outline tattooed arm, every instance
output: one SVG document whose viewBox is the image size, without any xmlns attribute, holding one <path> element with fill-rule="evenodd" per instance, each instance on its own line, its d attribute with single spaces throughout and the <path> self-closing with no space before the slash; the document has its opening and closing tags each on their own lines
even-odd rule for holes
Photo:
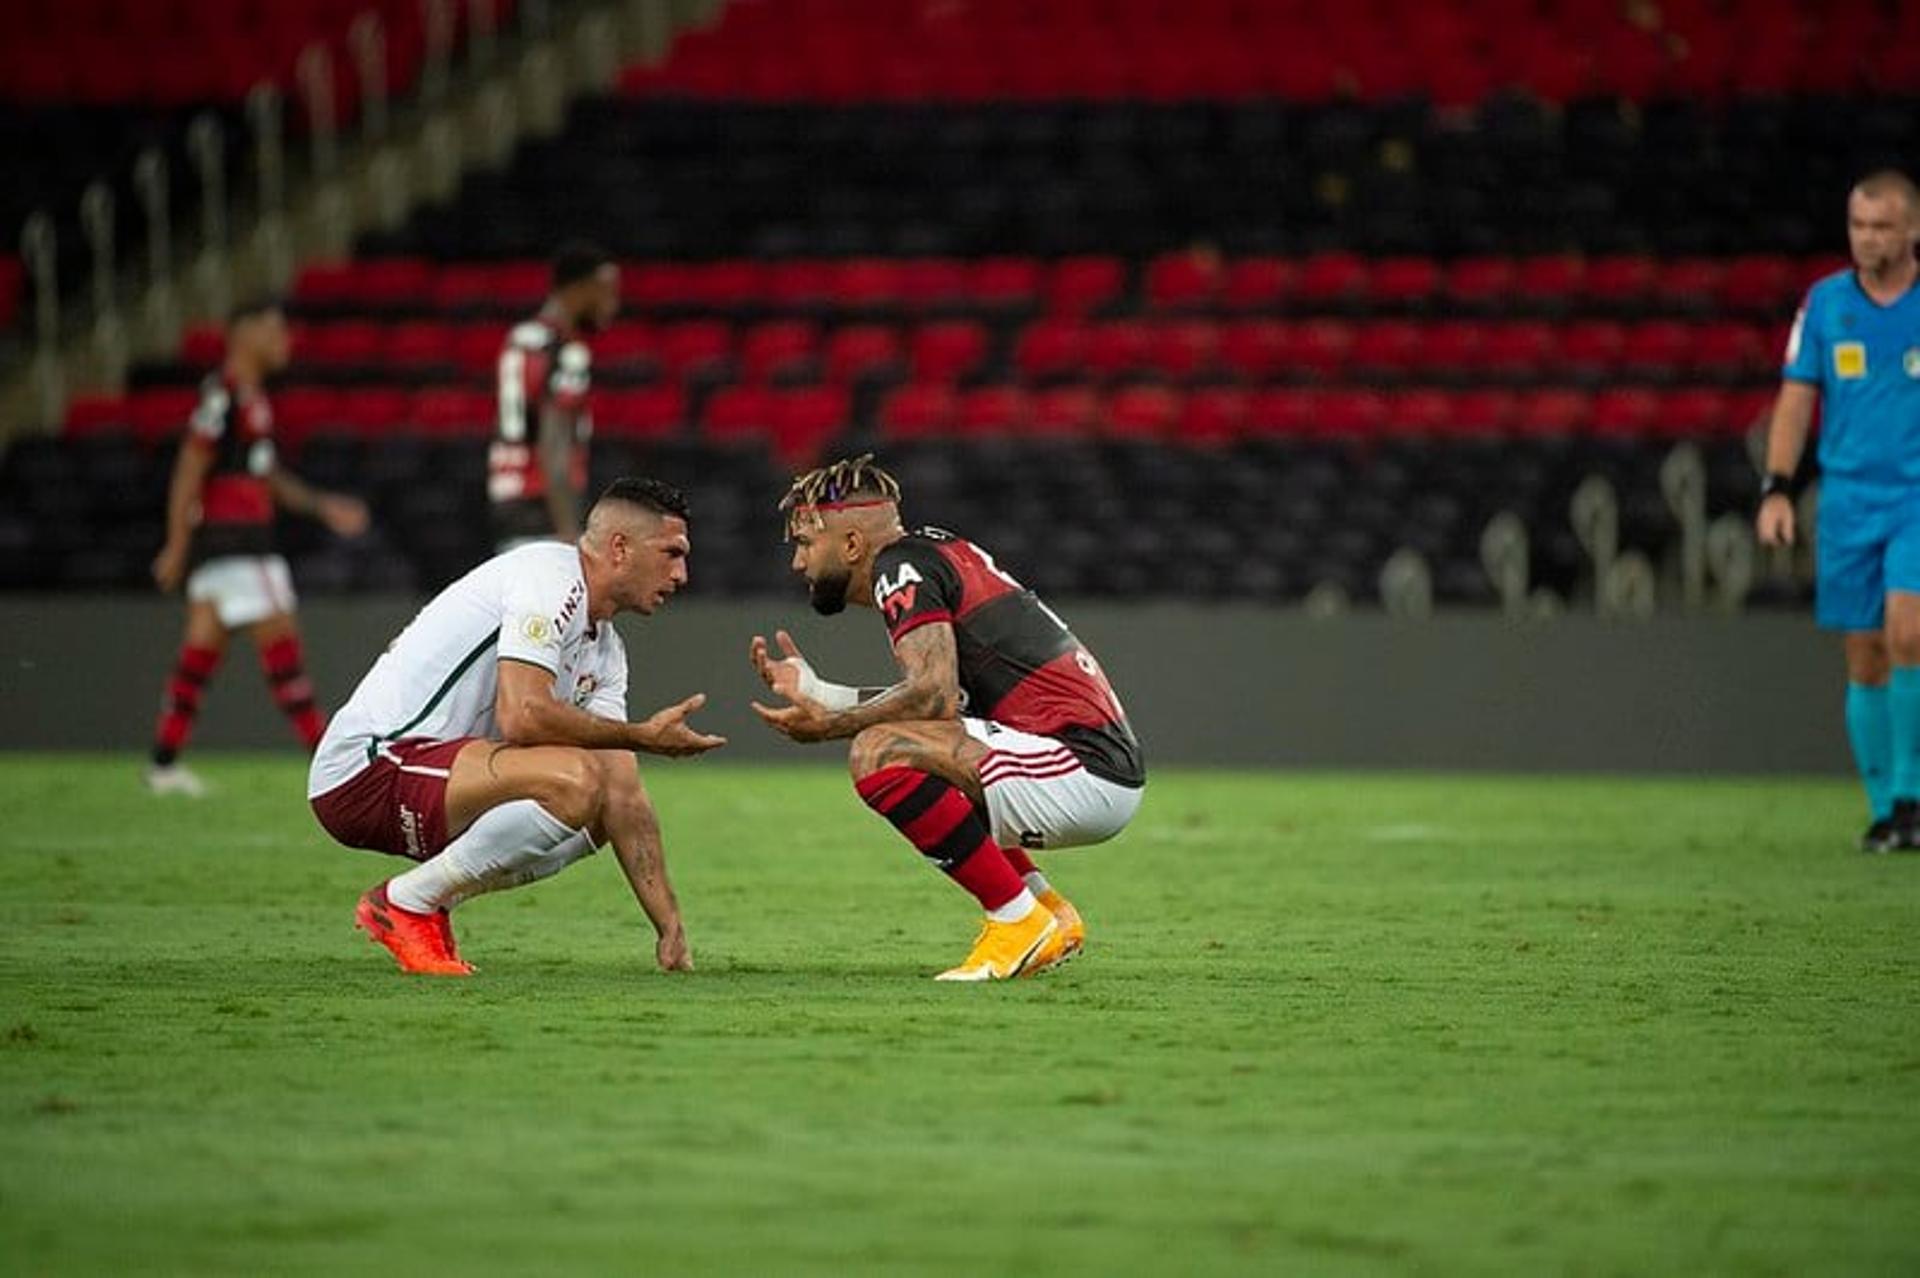
<svg viewBox="0 0 1920 1278">
<path fill-rule="evenodd" d="M 764 640 L 756 636 L 752 650 L 753 662 L 768 686 L 786 698 L 788 704 L 777 709 L 753 703 L 754 711 L 777 731 L 797 741 L 816 741 L 852 737 L 864 728 L 881 723 L 957 719 L 961 704 L 956 643 L 951 623 L 940 621 L 920 625 L 900 638 L 894 649 L 905 678 L 888 689 L 858 689 L 858 704 L 839 709 L 829 708 L 801 692 L 801 672 L 806 662 L 789 638 L 779 635 L 790 655 L 777 661 L 770 658 Z"/>
</svg>

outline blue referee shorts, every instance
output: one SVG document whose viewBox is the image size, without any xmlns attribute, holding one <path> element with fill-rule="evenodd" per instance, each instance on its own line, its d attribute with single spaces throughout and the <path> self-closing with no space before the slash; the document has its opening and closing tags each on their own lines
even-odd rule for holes
<svg viewBox="0 0 1920 1278">
<path fill-rule="evenodd" d="M 1817 519 L 1815 620 L 1822 628 L 1845 631 L 1873 631 L 1883 627 L 1887 592 L 1896 591 L 1920 593 L 1920 489 L 1904 486 L 1859 485 L 1829 479 L 1822 484 Z"/>
</svg>

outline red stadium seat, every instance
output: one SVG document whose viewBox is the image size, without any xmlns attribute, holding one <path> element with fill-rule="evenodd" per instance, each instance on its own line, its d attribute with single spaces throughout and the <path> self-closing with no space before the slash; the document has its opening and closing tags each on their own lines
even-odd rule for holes
<svg viewBox="0 0 1920 1278">
<path fill-rule="evenodd" d="M 1292 371 L 1306 373 L 1319 378 L 1330 380 L 1340 375 L 1345 369 L 1354 339 L 1354 328 L 1344 322 L 1329 320 L 1314 320 L 1301 324 L 1288 326 L 1283 330 L 1287 336 L 1286 363 Z"/>
<path fill-rule="evenodd" d="M 1116 320 L 1095 325 L 1090 329 L 1084 353 L 1085 366 L 1090 375 L 1102 379 L 1113 379 L 1137 375 L 1147 371 L 1154 338 L 1153 329 L 1145 323 L 1129 320 Z"/>
<path fill-rule="evenodd" d="M 1653 302 L 1665 309 L 1693 314 L 1706 313 L 1714 308 L 1718 300 L 1725 275 L 1725 267 L 1716 260 L 1704 258 L 1682 258 L 1661 263 L 1656 272 L 1652 293 Z"/>
<path fill-rule="evenodd" d="M 1357 325 L 1353 331 L 1353 339 L 1346 360 L 1354 374 L 1363 378 L 1377 380 L 1402 380 L 1410 376 L 1418 363 L 1427 331 L 1422 325 L 1406 320 L 1380 320 Z"/>
<path fill-rule="evenodd" d="M 1513 260 L 1505 257 L 1483 256 L 1460 259 L 1446 269 L 1442 291 L 1447 301 L 1456 306 L 1475 311 L 1494 311 L 1506 309 L 1510 304 L 1516 287 L 1518 274 Z"/>
<path fill-rule="evenodd" d="M 1438 294 L 1442 275 L 1436 263 L 1430 259 L 1411 257 L 1391 257 L 1374 262 L 1367 284 L 1368 299 L 1374 304 L 1394 310 L 1424 310 Z"/>
<path fill-rule="evenodd" d="M 1196 252 L 1180 252 L 1160 256 L 1147 265 L 1144 280 L 1145 299 L 1149 307 L 1160 310 L 1204 310 L 1213 303 L 1220 284 L 1221 265 L 1216 255 Z"/>
<path fill-rule="evenodd" d="M 1008 436 L 1024 433 L 1032 419 L 1032 406 L 1028 393 L 1016 387 L 1000 385 L 984 387 L 965 393 L 959 400 L 956 416 L 959 433 L 968 436 Z"/>
<path fill-rule="evenodd" d="M 1561 333 L 1559 367 L 1563 374 L 1586 381 L 1597 381 L 1611 376 L 1618 367 L 1625 341 L 1625 328 L 1620 324 L 1608 321 L 1578 321 L 1567 326 Z"/>
<path fill-rule="evenodd" d="M 684 428 L 688 411 L 687 398 L 683 389 L 675 384 L 649 387 L 603 389 L 595 392 L 590 403 L 595 433 L 597 437 L 655 439 L 673 436 Z"/>
<path fill-rule="evenodd" d="M 1152 328 L 1146 360 L 1155 373 L 1170 379 L 1186 382 L 1212 372 L 1220 338 L 1219 325 L 1205 319 L 1161 323 Z"/>
<path fill-rule="evenodd" d="M 1062 259 L 1055 265 L 1045 285 L 1046 309 L 1063 314 L 1087 315 L 1103 310 L 1118 299 L 1125 285 L 1125 270 L 1118 258 L 1083 256 Z"/>
<path fill-rule="evenodd" d="M 369 387 L 343 390 L 340 397 L 341 425 L 353 434 L 375 438 L 410 432 L 412 428 L 412 397 L 407 391 L 394 387 Z"/>
<path fill-rule="evenodd" d="M 1224 268 L 1219 295 L 1222 305 L 1233 310 L 1244 311 L 1277 308 L 1286 297 L 1294 278 L 1294 266 L 1289 260 L 1278 258 L 1246 258 L 1228 263 Z"/>
<path fill-rule="evenodd" d="M 131 429 L 132 409 L 125 397 L 118 395 L 93 394 L 75 396 L 68 404 L 63 433 L 70 437 L 84 437 L 122 432 Z"/>
<path fill-rule="evenodd" d="M 1029 323 L 1021 330 L 1015 342 L 1013 356 L 1014 367 L 1021 377 L 1034 381 L 1062 380 L 1084 376 L 1090 328 L 1080 319 L 1044 318 Z"/>
<path fill-rule="evenodd" d="M 1049 388 L 1039 391 L 1032 396 L 1030 421 L 1033 433 L 1042 436 L 1076 436 L 1091 432 L 1097 419 L 1098 403 L 1095 393 L 1083 386 Z"/>
<path fill-rule="evenodd" d="M 1249 434 L 1295 438 L 1311 434 L 1316 424 L 1319 392 L 1286 388 L 1256 392 L 1249 396 L 1244 428 Z"/>
<path fill-rule="evenodd" d="M 314 386 L 296 386 L 280 391 L 272 397 L 275 437 L 278 444 L 290 450 L 297 449 L 299 442 L 316 434 L 335 431 L 348 420 L 342 392 L 330 387 Z"/>
<path fill-rule="evenodd" d="M 1767 375 L 1774 372 L 1778 351 L 1768 339 L 1760 326 L 1736 321 L 1721 321 L 1701 325 L 1696 334 L 1690 369 L 1695 373 L 1728 381 Z"/>
<path fill-rule="evenodd" d="M 813 372 L 820 343 L 819 328 L 811 322 L 799 320 L 773 320 L 750 326 L 740 336 L 738 358 L 741 374 L 746 380 L 768 382 L 804 378 Z"/>
<path fill-rule="evenodd" d="M 223 362 L 225 354 L 225 332 L 223 326 L 215 324 L 202 324 L 188 328 L 181 339 L 180 361 L 188 366 L 201 369 L 214 369 Z M 0 330 L 6 326 L 0 323 Z"/>
<path fill-rule="evenodd" d="M 436 370 L 450 374 L 456 365 L 452 329 L 437 321 L 399 322 L 388 329 L 381 353 L 390 368 L 416 370 Z"/>
<path fill-rule="evenodd" d="M 1513 418 L 1514 430 L 1525 436 L 1561 438 L 1585 433 L 1592 421 L 1593 397 L 1585 391 L 1566 388 L 1554 388 L 1522 393 L 1517 398 Z"/>
<path fill-rule="evenodd" d="M 1619 438 L 1638 438 L 1646 436 L 1654 430 L 1661 403 L 1659 396 L 1649 389 L 1617 387 L 1599 392 L 1594 398 L 1590 430 L 1597 436 Z"/>
<path fill-rule="evenodd" d="M 979 371 L 988 353 L 988 333 L 980 323 L 969 321 L 943 321 L 923 325 L 913 332 L 909 340 L 909 359 L 914 378 L 923 381 L 960 381 L 970 377 Z"/>
<path fill-rule="evenodd" d="M 1795 262 L 1782 254 L 1753 254 L 1738 257 L 1729 262 L 1721 279 L 1718 296 L 1719 304 L 1724 310 L 1762 315 L 1789 314 L 1797 301 L 1796 291 L 1800 284 Z"/>
<path fill-rule="evenodd" d="M 298 362 L 332 367 L 355 366 L 369 367 L 384 362 L 387 331 L 383 325 L 364 321 L 345 320 L 336 322 L 305 325 L 300 328 L 293 345 L 293 357 Z"/>
<path fill-rule="evenodd" d="M 1538 256 L 1522 259 L 1517 265 L 1514 283 L 1514 297 L 1528 309 L 1557 314 L 1569 311 L 1584 288 L 1586 261 L 1576 254 Z"/>
<path fill-rule="evenodd" d="M 1184 401 L 1177 429 L 1178 438 L 1183 443 L 1201 446 L 1228 443 L 1238 438 L 1244 431 L 1249 413 L 1249 395 L 1243 391 L 1231 389 L 1202 389 L 1189 394 Z"/>
<path fill-rule="evenodd" d="M 1294 279 L 1294 295 L 1301 303 L 1314 308 L 1344 307 L 1358 304 L 1368 297 L 1369 267 L 1363 259 L 1351 253 L 1329 252 L 1312 255 L 1302 262 Z"/>
<path fill-rule="evenodd" d="M 1465 392 L 1453 402 L 1450 432 L 1454 437 L 1477 438 L 1503 436 L 1511 431 L 1517 418 L 1519 405 L 1518 396 L 1509 391 L 1493 389 Z"/>
<path fill-rule="evenodd" d="M 826 339 L 822 359 L 825 377 L 831 382 L 843 384 L 891 378 L 899 375 L 903 367 L 901 344 L 896 330 L 890 326 L 858 324 L 838 328 Z"/>
<path fill-rule="evenodd" d="M 1344 389 L 1322 392 L 1317 398 L 1312 432 L 1321 437 L 1341 439 L 1367 438 L 1379 435 L 1387 425 L 1389 414 L 1388 402 L 1381 394 L 1367 390 Z"/>
<path fill-rule="evenodd" d="M 421 390 L 412 400 L 411 425 L 420 434 L 438 437 L 481 437 L 493 433 L 498 406 L 491 394 L 462 387 L 435 387 Z"/>
<path fill-rule="evenodd" d="M 675 379 L 715 376 L 725 372 L 733 353 L 733 337 L 729 326 L 721 321 L 683 321 L 661 325 L 656 331 L 658 358 L 664 373 Z"/>
<path fill-rule="evenodd" d="M 1480 364 L 1487 338 L 1486 325 L 1478 321 L 1444 320 L 1425 324 L 1420 345 L 1415 353 L 1415 368 L 1422 377 L 1449 383 L 1469 381 L 1481 375 Z"/>
<path fill-rule="evenodd" d="M 1726 392 L 1718 389 L 1695 387 L 1673 391 L 1660 396 L 1652 425 L 1653 433 L 1662 437 L 1678 439 L 1705 439 L 1728 434 L 1732 401 Z"/>
<path fill-rule="evenodd" d="M 139 391 L 130 397 L 128 403 L 128 419 L 137 437 L 144 442 L 154 442 L 172 438 L 182 433 L 199 399 L 199 391 L 193 388 L 158 387 Z"/>
<path fill-rule="evenodd" d="M 800 464 L 814 460 L 826 444 L 844 431 L 851 421 L 851 400 L 845 388 L 829 386 L 811 386 L 777 392 L 775 404 L 774 443 L 777 455 L 789 464 Z"/>
<path fill-rule="evenodd" d="M 929 384 L 909 383 L 890 393 L 882 403 L 879 413 L 879 426 L 883 438 L 896 440 L 943 436 L 954 432 L 957 416 L 957 394 L 952 387 L 944 383 Z"/>
<path fill-rule="evenodd" d="M 1510 381 L 1536 381 L 1545 378 L 1556 363 L 1559 354 L 1558 329 L 1550 324 L 1532 320 L 1488 325 L 1479 355 L 1478 367 L 1492 377 Z"/>
<path fill-rule="evenodd" d="M 826 268 L 831 273 L 830 295 L 834 306 L 857 310 L 882 310 L 896 308 L 902 304 L 907 294 L 905 269 L 902 263 L 889 259 L 858 259 Z M 792 298 L 775 290 L 775 296 L 782 301 L 813 301 L 804 292 Z M 797 276 L 795 283 L 805 280 L 808 276 Z"/>
<path fill-rule="evenodd" d="M 957 260 L 945 258 L 922 258 L 906 260 L 901 266 L 901 295 L 904 306 L 917 313 L 949 311 L 965 305 L 969 298 L 972 284 L 969 267 Z"/>
<path fill-rule="evenodd" d="M 1692 361 L 1695 327 L 1679 321 L 1653 320 L 1630 325 L 1627 329 L 1620 357 L 1621 370 L 1625 373 L 1646 378 L 1670 380 L 1678 377 Z"/>
<path fill-rule="evenodd" d="M 628 378 L 649 375 L 658 370 L 657 335 L 650 325 L 636 320 L 621 320 L 605 331 L 587 339 L 596 375 L 606 373 Z M 456 357 L 465 365 L 480 351 L 480 339 L 462 334 L 455 339 Z M 473 344 L 470 351 L 466 345 L 470 340 Z M 498 358 L 496 329 L 496 352 L 494 358 Z"/>
<path fill-rule="evenodd" d="M 1402 435 L 1437 436 L 1449 433 L 1454 421 L 1454 398 L 1447 392 L 1430 388 L 1407 389 L 1385 397 L 1386 409 L 1383 425 L 1392 433 Z"/>
<path fill-rule="evenodd" d="M 1044 278 L 1040 264 L 1032 259 L 1004 257 L 983 259 L 974 265 L 969 284 L 969 294 L 974 305 L 993 310 L 1025 310 L 1036 305 L 1040 297 Z"/>
<path fill-rule="evenodd" d="M 1582 285 L 1584 297 L 1590 303 L 1616 310 L 1636 310 L 1644 304 L 1653 289 L 1656 273 L 1653 259 L 1636 255 L 1616 255 L 1594 259 L 1585 271 Z"/>
<path fill-rule="evenodd" d="M 1116 391 L 1108 397 L 1103 415 L 1104 433 L 1112 437 L 1130 439 L 1158 439 L 1172 435 L 1180 415 L 1180 397 L 1161 386 L 1135 386 Z"/>
<path fill-rule="evenodd" d="M 1272 320 L 1250 320 L 1230 323 L 1222 329 L 1218 350 L 1218 359 L 1224 370 L 1243 381 L 1256 384 L 1270 379 L 1282 371 L 1289 350 L 1287 329 L 1281 322 Z"/>
</svg>

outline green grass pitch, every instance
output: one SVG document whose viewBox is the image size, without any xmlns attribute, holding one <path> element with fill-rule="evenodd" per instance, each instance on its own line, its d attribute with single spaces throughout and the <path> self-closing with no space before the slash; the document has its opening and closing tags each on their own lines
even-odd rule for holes
<svg viewBox="0 0 1920 1278">
<path fill-rule="evenodd" d="M 649 765 L 700 971 L 676 978 L 652 970 L 650 934 L 607 853 L 533 888 L 476 901 L 458 916 L 463 946 L 482 975 L 453 983 L 405 978 L 349 925 L 355 895 L 399 863 L 331 846 L 308 816 L 292 758 L 200 759 L 222 797 L 203 803 L 148 798 L 131 759 L 0 756 L 0 1271 L 23 1274 L 333 1274 L 415 1266 L 454 1274 L 1229 1273 L 1915 1274 L 1920 1256 L 1920 857 L 1865 858 L 1848 850 L 1860 816 L 1852 787 L 1837 781 L 1661 781 L 1161 773 L 1134 828 L 1118 843 L 1046 862 L 1091 923 L 1089 954 L 1057 975 L 995 987 L 940 987 L 926 977 L 964 954 L 975 927 L 969 904 L 858 803 L 838 769 Z"/>
</svg>

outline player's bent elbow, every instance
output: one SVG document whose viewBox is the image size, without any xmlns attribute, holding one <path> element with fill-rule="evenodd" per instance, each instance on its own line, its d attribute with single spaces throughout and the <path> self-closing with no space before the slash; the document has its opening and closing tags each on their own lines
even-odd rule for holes
<svg viewBox="0 0 1920 1278">
<path fill-rule="evenodd" d="M 539 705 L 531 698 L 506 700 L 499 708 L 496 715 L 501 736 L 508 744 L 524 746 L 542 744 L 545 739 L 541 731 Z"/>
</svg>

